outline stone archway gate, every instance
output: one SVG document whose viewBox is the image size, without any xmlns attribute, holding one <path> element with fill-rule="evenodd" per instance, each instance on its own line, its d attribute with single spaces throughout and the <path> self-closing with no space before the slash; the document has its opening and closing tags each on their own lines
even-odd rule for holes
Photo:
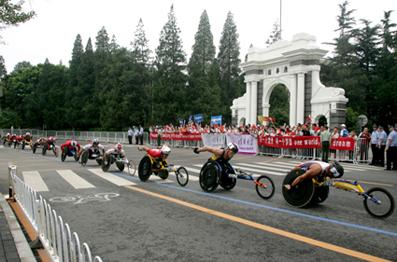
<svg viewBox="0 0 397 262">
<path fill-rule="evenodd" d="M 327 51 L 315 45 L 315 37 L 304 33 L 295 34 L 292 41 L 279 41 L 275 43 L 267 48 L 259 48 L 251 47 L 248 51 L 245 62 L 241 65 L 245 74 L 246 92 L 243 96 L 234 100 L 231 108 L 232 114 L 233 124 L 238 124 L 242 118 L 245 118 L 247 124 L 256 124 L 259 116 L 269 116 L 269 100 L 271 93 L 276 85 L 283 84 L 288 90 L 290 95 L 289 108 L 289 124 L 294 125 L 305 122 L 305 118 L 309 116 L 313 119 L 320 115 L 326 116 L 330 127 L 337 126 L 345 122 L 346 108 L 346 104 L 348 100 L 344 95 L 344 88 L 326 87 L 320 82 L 320 61 L 325 55 Z"/>
</svg>

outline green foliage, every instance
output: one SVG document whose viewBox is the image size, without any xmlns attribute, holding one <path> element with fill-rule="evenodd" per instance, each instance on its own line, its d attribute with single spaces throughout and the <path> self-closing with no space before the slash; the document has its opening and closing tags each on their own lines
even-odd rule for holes
<svg viewBox="0 0 397 262">
<path fill-rule="evenodd" d="M 0 27 L 2 27 L 6 25 L 16 25 L 27 21 L 31 19 L 35 14 L 33 11 L 29 12 L 23 12 L 22 10 L 22 6 L 24 2 L 25 1 L 21 1 L 17 2 L 19 3 L 13 4 L 11 0 L 1 0 L 0 3 Z"/>
<path fill-rule="evenodd" d="M 240 49 L 238 39 L 237 27 L 235 25 L 232 13 L 228 12 L 221 36 L 218 56 L 219 72 L 219 85 L 221 89 L 221 97 L 222 111 L 225 121 L 229 123 L 231 122 L 231 116 L 230 107 L 234 99 L 242 95 L 244 88 L 240 82 L 239 75 L 241 71 L 240 66 Z"/>
<path fill-rule="evenodd" d="M 204 114 L 204 116 L 216 115 L 221 113 L 219 108 L 220 106 L 220 91 L 217 79 L 218 77 L 217 63 L 215 61 L 215 47 L 213 43 L 213 37 L 211 30 L 208 16 L 206 11 L 204 10 L 200 18 L 199 26 L 195 36 L 195 42 L 193 46 L 193 51 L 188 65 L 189 79 L 189 83 L 187 95 L 187 100 L 191 102 L 187 108 L 189 115 L 200 113 Z M 207 102 L 211 100 L 211 104 Z"/>
<path fill-rule="evenodd" d="M 187 80 L 187 76 L 181 71 L 185 69 L 185 54 L 182 47 L 182 43 L 180 37 L 180 30 L 176 22 L 173 6 L 172 5 L 168 16 L 168 20 L 161 31 L 159 45 L 156 49 L 156 55 L 155 66 L 157 70 L 153 90 L 154 94 L 152 103 L 155 105 L 153 115 L 154 119 L 157 119 L 159 123 L 176 123 L 178 118 L 185 117 L 187 104 L 186 98 L 187 90 L 186 84 Z"/>
<path fill-rule="evenodd" d="M 369 21 L 365 19 L 360 19 L 361 25 L 357 26 L 353 14 L 355 10 L 349 10 L 347 1 L 339 6 L 341 12 L 338 18 L 338 27 L 339 37 L 335 38 L 333 44 L 335 47 L 335 55 L 329 59 L 322 67 L 321 77 L 325 84 L 331 86 L 338 86 L 344 88 L 349 99 L 348 108 L 347 124 L 356 125 L 354 118 L 356 115 L 363 114 L 367 115 L 370 122 L 386 125 L 397 122 L 397 109 L 395 105 L 397 80 L 395 76 L 396 72 L 395 66 L 397 61 L 396 51 L 397 43 L 397 36 L 395 33 L 396 24 L 390 21 L 390 17 L 391 11 L 385 11 L 380 25 L 376 24 L 374 25 Z"/>
<path fill-rule="evenodd" d="M 277 85 L 273 90 L 270 97 L 269 102 L 270 100 L 270 109 L 269 116 L 270 116 L 276 119 L 276 125 L 279 126 L 286 124 L 289 124 L 289 92 L 287 88 L 283 85 Z"/>
</svg>

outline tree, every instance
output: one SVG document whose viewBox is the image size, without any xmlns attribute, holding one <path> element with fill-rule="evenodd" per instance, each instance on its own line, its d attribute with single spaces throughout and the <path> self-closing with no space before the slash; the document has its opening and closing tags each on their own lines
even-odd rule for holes
<svg viewBox="0 0 397 262">
<path fill-rule="evenodd" d="M 188 110 L 189 114 L 203 113 L 207 115 L 215 114 L 219 114 L 220 100 L 220 90 L 217 81 L 213 81 L 217 75 L 213 75 L 215 54 L 215 47 L 213 43 L 213 37 L 211 30 L 208 16 L 206 11 L 204 10 L 200 18 L 199 26 L 195 36 L 195 42 L 193 46 L 193 51 L 188 65 L 189 79 L 189 90 L 187 96 L 190 103 Z M 209 104 L 208 101 L 212 101 Z"/>
<path fill-rule="evenodd" d="M 133 42 L 131 42 L 133 49 L 132 53 L 134 58 L 136 62 L 141 64 L 146 65 L 149 63 L 150 59 L 150 55 L 151 51 L 148 47 L 148 41 L 146 37 L 146 36 L 142 19 L 140 18 L 134 34 L 134 38 Z"/>
<path fill-rule="evenodd" d="M 108 34 L 105 28 L 106 27 L 102 27 L 100 31 L 98 33 L 96 37 L 96 50 L 94 50 L 98 53 L 106 53 L 110 51 L 110 47 L 109 38 Z"/>
<path fill-rule="evenodd" d="M 156 81 L 154 84 L 154 102 L 156 109 L 153 113 L 156 120 L 163 123 L 177 122 L 178 118 L 186 116 L 185 108 L 187 103 L 186 99 L 186 83 L 187 77 L 182 71 L 185 67 L 186 58 L 182 46 L 182 42 L 180 38 L 180 30 L 176 22 L 173 5 L 172 5 L 168 14 L 168 20 L 161 30 L 160 36 L 159 45 L 156 49 L 156 54 L 155 65 L 157 70 L 156 75 Z"/>
<path fill-rule="evenodd" d="M 231 117 L 230 106 L 232 105 L 232 101 L 243 94 L 243 87 L 241 86 L 239 77 L 240 71 L 240 61 L 239 57 L 240 53 L 238 38 L 237 28 L 234 22 L 233 16 L 231 12 L 228 12 L 221 36 L 218 57 L 220 79 L 219 80 L 219 85 L 221 89 L 222 97 L 221 104 L 223 105 L 222 112 L 227 123 L 231 121 Z"/>
<path fill-rule="evenodd" d="M 11 0 L 2 0 L 0 3 L 0 28 L 1 28 L 8 25 L 16 25 L 22 23 L 23 23 L 29 20 L 35 15 L 34 11 L 26 12 L 21 11 L 24 1 L 20 1 L 17 3 L 13 4 Z"/>
<path fill-rule="evenodd" d="M 280 40 L 281 40 L 281 30 L 280 25 L 278 21 L 276 21 L 273 25 L 273 29 L 269 37 L 266 41 L 266 45 L 269 46 L 274 43 Z"/>
</svg>

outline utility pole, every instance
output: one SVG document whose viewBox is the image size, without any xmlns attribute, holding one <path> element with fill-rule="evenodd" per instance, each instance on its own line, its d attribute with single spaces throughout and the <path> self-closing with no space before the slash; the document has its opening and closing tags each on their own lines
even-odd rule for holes
<svg viewBox="0 0 397 262">
<path fill-rule="evenodd" d="M 280 0 L 280 40 L 282 40 L 282 0 Z"/>
</svg>

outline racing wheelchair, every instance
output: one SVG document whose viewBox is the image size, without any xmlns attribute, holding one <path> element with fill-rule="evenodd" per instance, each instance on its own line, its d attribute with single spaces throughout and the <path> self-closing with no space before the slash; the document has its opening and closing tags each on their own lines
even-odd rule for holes
<svg viewBox="0 0 397 262">
<path fill-rule="evenodd" d="M 255 179 L 253 175 L 246 172 L 240 169 L 235 169 L 228 163 L 220 163 L 217 161 L 210 158 L 203 166 L 200 171 L 199 180 L 200 187 L 206 192 L 213 192 L 219 185 L 226 190 L 230 190 L 234 188 L 237 182 L 237 179 L 249 180 L 254 182 L 256 191 L 259 196 L 264 199 L 270 199 L 274 195 L 275 189 L 274 183 L 271 178 L 265 175 L 262 175 Z"/>
<path fill-rule="evenodd" d="M 143 182 L 147 181 L 152 174 L 159 176 L 163 180 L 167 179 L 170 171 L 175 173 L 178 184 L 183 187 L 186 186 L 189 180 L 189 176 L 188 172 L 185 167 L 181 167 L 177 168 L 173 165 L 168 163 L 165 159 L 158 157 L 151 152 L 147 152 L 145 156 L 141 160 L 138 167 L 138 175 L 141 181 Z M 141 151 L 143 149 L 137 149 Z"/>
<path fill-rule="evenodd" d="M 389 216 L 393 213 L 395 204 L 393 197 L 387 190 L 379 187 L 375 187 L 365 191 L 361 185 L 356 181 L 337 178 L 328 178 L 330 177 L 323 178 L 318 176 L 310 180 L 311 179 L 304 180 L 294 187 L 287 189 L 284 185 L 290 185 L 294 180 L 297 177 L 304 173 L 304 170 L 293 170 L 288 173 L 283 182 L 282 193 L 284 198 L 287 202 L 289 204 L 296 207 L 306 207 L 324 202 L 328 198 L 329 192 L 329 187 L 332 187 L 346 191 L 355 193 L 362 197 L 365 210 L 372 216 L 376 218 L 385 218 Z"/>
</svg>

